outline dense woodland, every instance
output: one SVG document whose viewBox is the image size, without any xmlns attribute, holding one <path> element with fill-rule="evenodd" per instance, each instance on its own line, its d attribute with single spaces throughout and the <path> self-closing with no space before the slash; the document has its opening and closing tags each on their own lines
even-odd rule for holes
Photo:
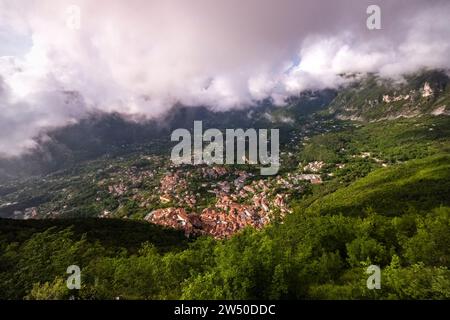
<svg viewBox="0 0 450 320">
<path fill-rule="evenodd" d="M 217 240 L 210 237 L 186 238 L 182 233 L 139 221 L 114 219 L 6 220 L 0 220 L 0 299 L 7 299 L 261 299 L 450 299 L 450 160 L 447 116 L 371 123 L 355 128 L 314 136 L 311 143 L 296 151 L 306 160 L 323 160 L 329 163 L 346 162 L 347 166 L 323 184 L 309 187 L 292 201 L 293 213 L 261 230 L 247 229 L 229 239 Z M 66 267 L 74 264 L 80 266 L 82 273 L 82 289 L 69 291 L 66 286 Z M 372 264 L 379 265 L 382 271 L 381 290 L 369 290 L 366 286 L 366 267 Z M 389 163 L 388 167 L 381 167 L 369 159 L 353 159 L 347 155 L 367 150 Z"/>
</svg>

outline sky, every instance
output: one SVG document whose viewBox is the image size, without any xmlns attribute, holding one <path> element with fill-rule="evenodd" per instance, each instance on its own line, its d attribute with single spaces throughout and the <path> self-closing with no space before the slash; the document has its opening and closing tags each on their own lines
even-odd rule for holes
<svg viewBox="0 0 450 320">
<path fill-rule="evenodd" d="M 450 0 L 338 0 L 166 0 L 0 0 L 0 156 L 17 156 L 37 146 L 34 137 L 48 130 L 75 122 L 96 110 L 149 117 L 158 116 L 176 103 L 187 105 L 205 105 L 215 110 L 241 109 L 269 96 L 281 106 L 286 97 L 303 91 L 338 87 L 346 84 L 339 74 L 375 72 L 381 76 L 400 79 L 402 75 L 424 68 L 450 68 Z M 366 25 L 368 5 L 377 4 L 381 10 L 381 30 L 369 30 Z"/>
</svg>

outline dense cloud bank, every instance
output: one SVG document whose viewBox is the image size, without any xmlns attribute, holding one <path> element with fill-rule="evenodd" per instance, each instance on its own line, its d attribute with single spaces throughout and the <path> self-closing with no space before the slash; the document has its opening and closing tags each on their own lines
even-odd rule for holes
<svg viewBox="0 0 450 320">
<path fill-rule="evenodd" d="M 423 68 L 450 68 L 450 2 L 445 0 L 376 1 L 381 9 L 382 30 L 368 30 L 366 26 L 367 8 L 374 1 L 356 0 L 328 1 L 276 0 L 216 0 L 129 1 L 115 0 L 0 0 L 0 155 L 17 155 L 33 146 L 33 137 L 45 128 L 64 125 L 77 120 L 93 110 L 155 116 L 179 102 L 185 105 L 207 105 L 221 110 L 248 105 L 259 99 L 271 97 L 281 105 L 285 97 L 307 89 L 334 88 L 346 82 L 339 74 L 352 72 L 376 72 L 387 77 L 394 77 Z M 79 29 L 77 25 L 76 8 L 80 9 Z"/>
</svg>

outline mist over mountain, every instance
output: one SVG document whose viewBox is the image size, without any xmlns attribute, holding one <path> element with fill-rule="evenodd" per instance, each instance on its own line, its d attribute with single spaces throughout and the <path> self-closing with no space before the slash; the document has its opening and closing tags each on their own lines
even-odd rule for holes
<svg viewBox="0 0 450 320">
<path fill-rule="evenodd" d="M 35 138 L 36 146 L 24 155 L 0 159 L 0 178 L 5 179 L 47 173 L 75 165 L 82 161 L 94 159 L 98 157 L 114 157 L 135 152 L 141 150 L 163 152 L 169 155 L 170 136 L 173 130 L 180 128 L 192 129 L 195 120 L 202 120 L 204 130 L 211 128 L 265 128 L 276 125 L 266 116 L 280 109 L 269 100 L 261 102 L 256 106 L 243 109 L 224 111 L 214 111 L 204 106 L 188 106 L 176 105 L 159 117 L 151 119 L 143 117 L 130 117 L 124 114 L 99 112 L 91 114 L 79 121 L 70 125 L 48 131 Z M 306 93 L 290 99 L 292 106 L 296 106 L 296 112 L 303 115 L 316 110 L 328 104 L 335 95 L 335 91 L 325 91 L 315 93 Z M 310 100 L 311 95 L 316 98 Z"/>
<path fill-rule="evenodd" d="M 263 0 L 213 2 L 204 0 L 189 3 L 185 1 L 107 1 L 70 0 L 56 1 L 0 0 L 0 139 L 0 153 L 4 156 L 18 156 L 37 146 L 36 138 L 50 129 L 70 125 L 97 113 L 118 113 L 133 117 L 143 115 L 149 118 L 159 117 L 178 104 L 186 106 L 207 106 L 213 110 L 243 109 L 269 98 L 277 105 L 286 105 L 286 99 L 307 90 L 337 89 L 353 80 L 340 75 L 371 73 L 397 81 L 405 74 L 416 72 L 422 68 L 449 68 L 450 45 L 448 17 L 450 13 L 450 2 L 443 0 L 380 1 L 382 30 L 369 30 L 366 25 L 367 9 L 373 1 L 329 1 L 283 0 L 274 5 L 273 1 Z"/>
<path fill-rule="evenodd" d="M 4 180 L 13 178 L 44 174 L 76 165 L 83 161 L 104 157 L 115 157 L 141 151 L 170 154 L 170 136 L 172 131 L 178 128 L 192 129 L 195 120 L 202 120 L 204 129 L 211 128 L 262 128 L 275 127 L 281 129 L 283 139 L 293 125 L 302 125 L 297 122 L 312 113 L 319 113 L 323 116 L 346 120 L 375 121 L 405 117 L 415 117 L 423 115 L 450 115 L 450 79 L 446 70 L 426 70 L 404 76 L 405 81 L 397 81 L 381 78 L 375 75 L 347 75 L 347 79 L 353 79 L 351 83 L 338 89 L 327 89 L 316 91 L 308 91 L 286 98 L 286 106 L 277 106 L 271 98 L 263 100 L 250 107 L 224 111 L 214 110 L 207 106 L 185 106 L 178 104 L 156 118 L 151 119 L 141 116 L 133 116 L 117 113 L 95 112 L 72 124 L 59 128 L 47 130 L 35 138 L 35 147 L 24 155 L 0 159 L 0 178 Z"/>
</svg>

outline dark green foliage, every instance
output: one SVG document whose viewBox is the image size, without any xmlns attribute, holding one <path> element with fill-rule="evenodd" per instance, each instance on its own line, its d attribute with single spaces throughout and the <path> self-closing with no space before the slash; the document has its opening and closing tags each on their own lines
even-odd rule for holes
<svg viewBox="0 0 450 320">
<path fill-rule="evenodd" d="M 250 229 L 225 241 L 218 241 L 208 238 L 201 238 L 191 243 L 187 249 L 162 252 L 153 245 L 144 244 L 139 251 L 132 254 L 125 248 L 111 251 L 111 244 L 88 241 L 86 236 L 74 232 L 75 227 L 58 231 L 56 226 L 40 233 L 28 234 L 29 238 L 21 243 L 9 243 L 2 241 L 0 284 L 3 298 L 16 298 L 63 299 L 75 294 L 65 288 L 65 268 L 74 263 L 82 268 L 83 286 L 75 295 L 84 299 L 179 299 L 253 299 L 308 298 L 371 299 L 375 298 L 398 299 L 449 298 L 449 261 L 448 238 L 450 231 L 450 208 L 443 207 L 427 212 L 412 211 L 400 217 L 390 217 L 370 211 L 365 218 L 336 215 L 319 216 L 298 212 L 289 216 L 282 224 L 275 224 L 262 231 Z M 382 267 L 382 290 L 371 291 L 365 287 L 365 266 L 376 264 Z"/>
<path fill-rule="evenodd" d="M 91 219 L 65 219 L 43 220 L 18 220 L 0 219 L 0 243 L 22 243 L 37 233 L 43 232 L 51 228 L 55 231 L 60 231 L 71 228 L 73 234 L 77 237 L 85 236 L 87 241 L 93 243 L 97 241 L 106 248 L 123 248 L 133 252 L 137 252 L 143 242 L 150 242 L 162 251 L 167 251 L 176 248 L 182 248 L 187 245 L 187 240 L 181 232 L 172 229 L 168 229 L 142 221 L 111 219 Z"/>
</svg>

